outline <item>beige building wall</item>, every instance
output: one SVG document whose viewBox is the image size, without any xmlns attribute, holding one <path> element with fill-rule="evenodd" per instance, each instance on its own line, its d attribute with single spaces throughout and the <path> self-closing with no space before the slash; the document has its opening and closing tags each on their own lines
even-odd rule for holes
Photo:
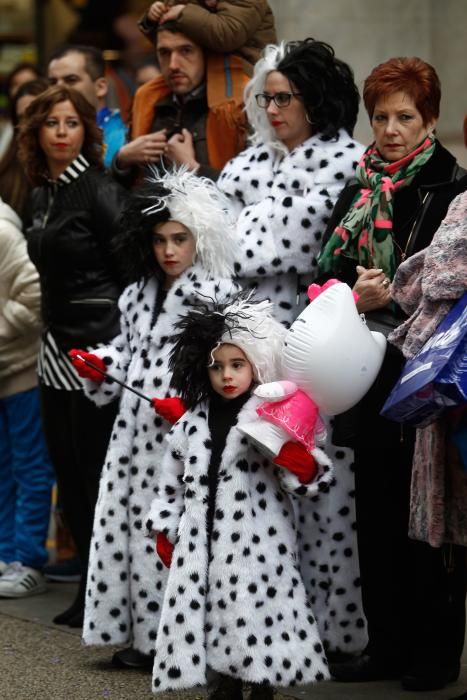
<svg viewBox="0 0 467 700">
<path fill-rule="evenodd" d="M 337 55 L 352 66 L 360 91 L 365 78 L 374 66 L 395 55 L 418 55 L 436 68 L 441 80 L 443 92 L 438 133 L 444 144 L 455 153 L 463 165 L 467 168 L 467 152 L 462 143 L 462 124 L 467 108 L 467 0 L 391 0 L 387 2 L 376 2 L 372 0 L 269 0 L 275 14 L 279 37 L 287 40 L 304 38 L 308 36 L 328 42 L 335 48 Z M 366 144 L 372 138 L 366 116 L 362 107 L 356 130 L 356 137 Z"/>
</svg>

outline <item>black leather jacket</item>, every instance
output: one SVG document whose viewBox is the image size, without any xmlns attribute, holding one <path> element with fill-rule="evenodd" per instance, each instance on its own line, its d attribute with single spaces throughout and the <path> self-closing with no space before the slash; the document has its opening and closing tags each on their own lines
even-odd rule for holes
<svg viewBox="0 0 467 700">
<path fill-rule="evenodd" d="M 77 179 L 66 185 L 47 184 L 34 190 L 32 196 L 32 224 L 27 230 L 28 252 L 39 272 L 41 281 L 43 322 L 45 331 L 50 330 L 59 346 L 64 350 L 108 341 L 119 333 L 118 298 L 125 285 L 124 272 L 119 266 L 118 259 L 113 255 L 111 242 L 118 230 L 118 220 L 128 195 L 110 176 L 94 167 L 90 167 Z"/>
</svg>

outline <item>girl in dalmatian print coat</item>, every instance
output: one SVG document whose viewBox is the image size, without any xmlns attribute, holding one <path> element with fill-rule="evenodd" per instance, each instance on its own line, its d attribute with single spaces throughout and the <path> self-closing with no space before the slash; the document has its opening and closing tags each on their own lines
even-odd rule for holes
<svg viewBox="0 0 467 700">
<path fill-rule="evenodd" d="M 247 86 L 245 102 L 248 118 L 253 128 L 252 145 L 229 162 L 219 177 L 218 186 L 227 196 L 237 221 L 236 231 L 242 248 L 236 262 L 236 273 L 242 280 L 243 286 L 255 286 L 261 299 L 267 297 L 274 302 L 276 317 L 288 327 L 307 304 L 306 289 L 317 274 L 317 259 L 326 225 L 339 194 L 346 183 L 352 178 L 363 147 L 351 137 L 357 116 L 359 97 L 350 68 L 336 58 L 330 46 L 313 40 L 267 47 L 263 58 L 256 64 L 253 77 Z"/>
<path fill-rule="evenodd" d="M 293 501 L 327 491 L 333 480 L 330 462 L 323 453 L 317 476 L 310 484 L 310 473 L 298 476 L 266 460 L 234 426 L 257 419 L 256 408 L 261 400 L 250 394 L 255 383 L 279 378 L 278 361 L 285 329 L 271 317 L 271 304 L 267 301 L 254 303 L 244 296 L 216 308 L 210 313 L 203 309 L 190 311 L 176 326 L 180 329 L 172 355 L 172 383 L 189 409 L 170 432 L 158 488 L 148 516 L 147 527 L 156 538 L 158 552 L 170 570 L 157 638 L 153 672 L 153 692 L 186 688 L 205 683 L 207 666 L 219 674 L 209 700 L 242 700 L 242 681 L 252 682 L 251 700 L 272 698 L 274 685 L 283 686 L 320 681 L 329 678 L 327 661 L 314 615 L 307 598 L 298 563 Z"/>
<path fill-rule="evenodd" d="M 121 333 L 112 343 L 93 352 L 71 351 L 75 365 L 81 375 L 86 394 L 99 406 L 120 397 L 120 405 L 102 473 L 91 547 L 83 636 L 84 644 L 95 645 L 131 643 L 131 647 L 114 654 L 113 664 L 125 667 L 150 667 L 166 582 L 166 573 L 144 533 L 143 520 L 160 477 L 165 435 L 170 427 L 169 422 L 154 412 L 153 406 L 129 391 L 123 391 L 119 385 L 84 363 L 82 357 L 104 372 L 149 396 L 172 397 L 168 359 L 173 340 L 173 327 L 177 319 L 198 300 L 225 300 L 238 290 L 229 277 L 234 245 L 222 198 L 211 182 L 182 171 L 153 181 L 145 199 L 135 201 L 126 215 L 126 233 L 121 247 L 127 262 L 141 278 L 125 290 L 120 299 Z"/>
<path fill-rule="evenodd" d="M 240 251 L 235 266 L 243 287 L 255 287 L 262 298 L 267 297 L 274 301 L 276 318 L 289 327 L 307 303 L 306 290 L 317 274 L 317 259 L 328 220 L 341 190 L 354 175 L 355 168 L 364 148 L 351 137 L 357 116 L 359 97 L 350 68 L 335 57 L 331 47 L 319 41 L 307 40 L 267 47 L 262 58 L 256 65 L 253 77 L 246 89 L 246 110 L 253 129 L 252 145 L 226 165 L 217 184 L 228 197 L 232 213 L 236 216 Z M 312 504 L 304 501 L 300 504 L 298 519 L 302 572 L 327 649 L 345 653 L 357 653 L 365 647 L 367 640 L 366 625 L 362 609 L 355 524 L 353 453 L 349 448 L 336 448 L 329 440 L 326 450 L 336 467 L 336 484 L 328 498 Z"/>
</svg>

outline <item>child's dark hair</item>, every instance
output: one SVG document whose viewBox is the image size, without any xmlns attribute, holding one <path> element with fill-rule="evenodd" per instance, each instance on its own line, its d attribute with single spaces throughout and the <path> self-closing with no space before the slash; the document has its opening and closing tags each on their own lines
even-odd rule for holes
<svg viewBox="0 0 467 700">
<path fill-rule="evenodd" d="M 208 372 L 208 367 L 212 358 L 211 354 L 222 339 L 243 328 L 246 316 L 240 312 L 231 310 L 234 305 L 242 301 L 248 301 L 252 293 L 241 290 L 232 296 L 228 301 L 222 302 L 207 297 L 205 302 L 201 301 L 180 318 L 174 325 L 174 331 L 179 331 L 175 336 L 175 343 L 170 355 L 169 366 L 172 371 L 171 386 L 182 399 L 190 410 L 213 394 Z"/>
<path fill-rule="evenodd" d="M 129 283 L 135 282 L 141 279 L 148 279 L 154 275 L 162 282 L 164 278 L 164 274 L 155 257 L 152 241 L 154 227 L 169 220 L 171 215 L 167 207 L 157 212 L 144 213 L 144 209 L 148 206 L 149 194 L 154 195 L 154 187 L 142 188 L 139 192 L 135 192 L 130 199 L 129 203 L 120 219 L 119 234 L 114 240 L 114 247 L 116 254 L 120 257 L 127 272 L 127 278 Z"/>
<path fill-rule="evenodd" d="M 172 371 L 171 386 L 183 400 L 188 409 L 192 409 L 211 395 L 211 386 L 208 371 L 209 353 L 223 335 L 225 328 L 225 316 L 221 313 L 213 314 L 213 304 L 201 303 L 182 316 L 174 325 L 174 331 L 178 331 L 175 343 L 170 355 L 169 366 Z"/>
</svg>

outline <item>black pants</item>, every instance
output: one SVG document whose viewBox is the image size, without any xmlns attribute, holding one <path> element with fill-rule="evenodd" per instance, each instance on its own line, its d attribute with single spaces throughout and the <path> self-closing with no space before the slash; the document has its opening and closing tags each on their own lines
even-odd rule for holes
<svg viewBox="0 0 467 700">
<path fill-rule="evenodd" d="M 411 540 L 408 535 L 411 470 L 415 437 L 414 430 L 386 420 L 379 416 L 382 404 L 397 380 L 402 364 L 401 359 L 390 351 L 387 355 L 382 373 L 362 403 L 355 447 L 355 483 L 357 530 L 362 586 L 363 605 L 369 628 L 369 654 L 383 663 L 398 664 L 403 668 L 425 663 L 452 666 L 459 662 L 463 647 L 465 627 L 465 560 L 463 547 L 434 548 L 425 543 Z"/>
<path fill-rule="evenodd" d="M 81 563 L 84 583 L 86 576 L 95 505 L 97 500 L 100 476 L 118 407 L 116 402 L 99 409 L 80 391 L 63 391 L 54 389 L 41 384 L 40 389 L 44 431 L 50 455 L 54 468 L 64 516 L 74 540 Z"/>
</svg>

